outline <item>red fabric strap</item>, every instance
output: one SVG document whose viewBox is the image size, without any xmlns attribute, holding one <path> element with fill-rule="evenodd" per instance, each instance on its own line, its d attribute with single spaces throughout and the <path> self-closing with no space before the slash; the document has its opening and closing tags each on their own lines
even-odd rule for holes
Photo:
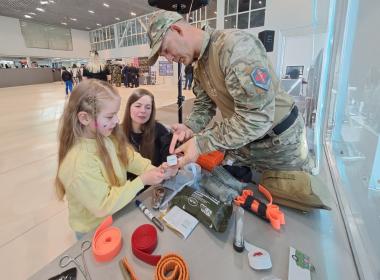
<svg viewBox="0 0 380 280">
<path fill-rule="evenodd" d="M 161 255 L 151 255 L 157 245 L 158 240 L 157 239 L 157 232 L 154 226 L 149 224 L 145 224 L 138 227 L 133 233 L 131 238 L 131 242 L 132 250 L 135 256 L 141 260 L 149 264 L 154 266 L 158 263 L 161 258 Z"/>
</svg>

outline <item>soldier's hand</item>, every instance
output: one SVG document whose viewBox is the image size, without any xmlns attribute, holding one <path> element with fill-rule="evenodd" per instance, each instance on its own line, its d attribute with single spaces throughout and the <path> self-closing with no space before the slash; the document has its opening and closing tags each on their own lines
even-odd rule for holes
<svg viewBox="0 0 380 280">
<path fill-rule="evenodd" d="M 200 154 L 197 148 L 196 141 L 194 137 L 192 137 L 182 145 L 176 149 L 174 151 L 175 154 L 183 153 L 183 157 L 180 159 L 178 164 L 180 168 L 181 168 L 188 163 L 192 162 L 196 162 Z"/>
<path fill-rule="evenodd" d="M 169 153 L 173 154 L 176 146 L 177 142 L 181 142 L 185 141 L 189 139 L 193 136 L 193 131 L 189 128 L 186 125 L 177 123 L 178 124 L 173 124 L 171 127 L 172 133 L 173 131 L 173 136 L 169 149 Z"/>
</svg>

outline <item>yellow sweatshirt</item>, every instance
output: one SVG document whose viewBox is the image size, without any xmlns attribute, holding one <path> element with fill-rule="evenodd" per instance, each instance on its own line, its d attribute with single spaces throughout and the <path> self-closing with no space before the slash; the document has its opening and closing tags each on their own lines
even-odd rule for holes
<svg viewBox="0 0 380 280">
<path fill-rule="evenodd" d="M 111 159 L 115 173 L 121 183 L 121 186 L 112 186 L 107 175 L 106 168 L 97 154 L 96 139 L 81 138 L 70 150 L 65 157 L 59 169 L 58 175 L 65 188 L 69 211 L 69 224 L 74 231 L 83 233 L 88 232 L 96 228 L 106 216 L 114 213 L 122 208 L 131 201 L 144 186 L 140 176 L 132 181 L 127 181 L 126 176 L 127 171 L 139 175 L 145 171 L 155 167 L 151 165 L 150 160 L 144 158 L 138 153 L 129 148 L 127 149 L 128 161 L 128 165 L 125 169 L 118 159 L 116 147 L 111 138 L 105 138 L 105 144 Z"/>
</svg>

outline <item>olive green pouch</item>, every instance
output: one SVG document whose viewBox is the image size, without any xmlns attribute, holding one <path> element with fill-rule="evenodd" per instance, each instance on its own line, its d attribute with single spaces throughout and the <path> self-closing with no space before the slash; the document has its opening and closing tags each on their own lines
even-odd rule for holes
<svg viewBox="0 0 380 280">
<path fill-rule="evenodd" d="M 202 192 L 196 190 L 190 187 L 186 186 L 172 199 L 172 205 L 175 205 L 179 207 L 195 217 L 203 224 L 208 227 L 218 232 L 223 232 L 226 230 L 230 218 L 232 213 L 232 205 L 223 203 L 211 196 Z"/>
<path fill-rule="evenodd" d="M 263 172 L 260 184 L 262 184 L 272 195 L 274 203 L 297 209 L 303 211 L 308 212 L 315 208 L 320 209 L 331 210 L 331 208 L 322 202 L 320 198 L 313 190 L 309 174 L 302 171 L 275 171 L 267 170 Z"/>
</svg>

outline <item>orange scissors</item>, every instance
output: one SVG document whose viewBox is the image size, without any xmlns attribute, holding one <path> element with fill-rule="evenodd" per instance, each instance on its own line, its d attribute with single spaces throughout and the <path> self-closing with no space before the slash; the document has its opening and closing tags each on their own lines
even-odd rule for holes
<svg viewBox="0 0 380 280">
<path fill-rule="evenodd" d="M 281 225 L 285 224 L 285 218 L 284 213 L 280 211 L 279 206 L 272 204 L 272 197 L 270 193 L 266 188 L 259 184 L 258 187 L 259 191 L 265 196 L 268 201 L 267 205 L 261 201 L 257 198 L 255 198 L 252 190 L 243 190 L 242 195 L 238 196 L 234 199 L 234 203 L 238 206 L 240 206 L 248 210 L 266 221 L 271 223 L 272 227 L 277 230 L 280 230 Z"/>
</svg>

